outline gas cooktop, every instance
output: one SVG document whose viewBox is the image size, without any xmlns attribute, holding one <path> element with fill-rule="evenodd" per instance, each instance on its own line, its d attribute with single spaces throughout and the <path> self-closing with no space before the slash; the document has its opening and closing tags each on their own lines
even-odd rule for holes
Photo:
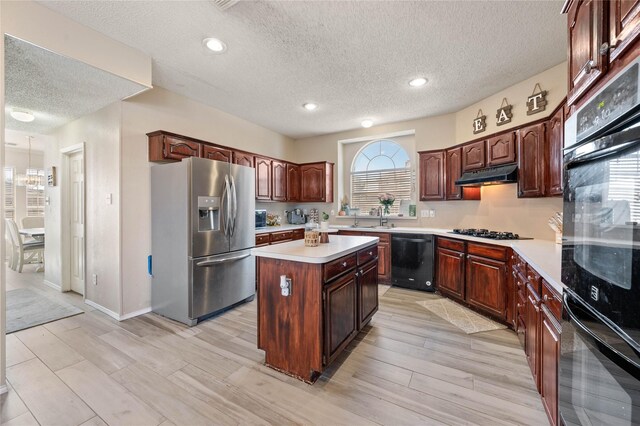
<svg viewBox="0 0 640 426">
<path fill-rule="evenodd" d="M 492 239 L 497 240 L 512 240 L 533 239 L 526 237 L 521 237 L 517 234 L 511 232 L 507 232 L 491 231 L 487 229 L 454 229 L 451 233 L 456 234 L 472 236 L 476 237 Z"/>
</svg>

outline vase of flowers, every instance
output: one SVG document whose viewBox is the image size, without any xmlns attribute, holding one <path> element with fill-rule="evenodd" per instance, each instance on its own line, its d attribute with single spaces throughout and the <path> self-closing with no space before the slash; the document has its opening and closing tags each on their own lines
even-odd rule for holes
<svg viewBox="0 0 640 426">
<path fill-rule="evenodd" d="M 384 194 L 380 194 L 378 198 L 381 205 L 384 206 L 384 214 L 389 216 L 390 212 L 390 208 L 393 204 L 395 200 L 395 196 L 389 193 L 382 193 Z"/>
</svg>

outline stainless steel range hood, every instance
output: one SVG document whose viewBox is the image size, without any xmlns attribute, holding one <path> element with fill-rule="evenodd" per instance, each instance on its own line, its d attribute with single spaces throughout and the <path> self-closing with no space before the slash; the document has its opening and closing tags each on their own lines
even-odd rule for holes
<svg viewBox="0 0 640 426">
<path fill-rule="evenodd" d="M 515 164 L 488 168 L 466 172 L 459 179 L 455 181 L 455 185 L 460 186 L 476 186 L 496 184 L 515 183 L 517 182 L 517 165 Z"/>
</svg>

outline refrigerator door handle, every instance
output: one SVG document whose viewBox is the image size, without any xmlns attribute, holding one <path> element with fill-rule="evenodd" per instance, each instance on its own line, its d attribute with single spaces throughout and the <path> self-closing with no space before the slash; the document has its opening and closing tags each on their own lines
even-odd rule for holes
<svg viewBox="0 0 640 426">
<path fill-rule="evenodd" d="M 226 216 L 224 224 L 224 233 L 226 237 L 230 237 L 231 215 L 231 211 L 230 194 L 231 190 L 230 186 L 229 175 L 225 175 L 225 185 L 222 198 L 224 203 L 226 204 L 226 208 L 222 211 L 226 211 Z"/>
<path fill-rule="evenodd" d="M 223 263 L 244 259 L 252 255 L 248 253 L 239 256 L 222 258 L 221 259 L 207 260 L 199 262 L 196 263 L 196 266 L 201 267 L 211 266 Z"/>
<path fill-rule="evenodd" d="M 231 229 L 230 234 L 232 237 L 235 233 L 235 229 L 237 216 L 237 194 L 235 182 L 234 177 L 230 175 L 231 183 L 231 195 L 232 201 L 231 218 L 232 216 L 231 223 Z"/>
</svg>

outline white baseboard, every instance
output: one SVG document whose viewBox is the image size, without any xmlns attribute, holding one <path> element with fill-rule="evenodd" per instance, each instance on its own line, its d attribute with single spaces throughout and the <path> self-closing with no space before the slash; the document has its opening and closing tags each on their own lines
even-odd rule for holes
<svg viewBox="0 0 640 426">
<path fill-rule="evenodd" d="M 48 286 L 60 292 L 62 292 L 61 286 L 57 284 L 51 282 L 47 280 L 43 280 L 43 283 Z"/>
<path fill-rule="evenodd" d="M 4 394 L 8 392 L 8 387 L 6 385 L 2 385 L 1 387 L 0 385 L 0 395 Z"/>
<path fill-rule="evenodd" d="M 118 321 L 122 321 L 141 315 L 151 312 L 151 307 L 149 307 L 136 311 L 124 315 L 120 315 L 90 300 L 85 299 L 85 303 L 106 314 Z"/>
<path fill-rule="evenodd" d="M 100 311 L 117 320 L 120 321 L 120 315 L 88 299 L 85 299 L 85 303 L 90 306 Z"/>
<path fill-rule="evenodd" d="M 151 307 L 148 307 L 143 309 L 139 310 L 120 316 L 120 321 L 126 320 L 131 318 L 145 314 L 151 312 Z"/>
</svg>

